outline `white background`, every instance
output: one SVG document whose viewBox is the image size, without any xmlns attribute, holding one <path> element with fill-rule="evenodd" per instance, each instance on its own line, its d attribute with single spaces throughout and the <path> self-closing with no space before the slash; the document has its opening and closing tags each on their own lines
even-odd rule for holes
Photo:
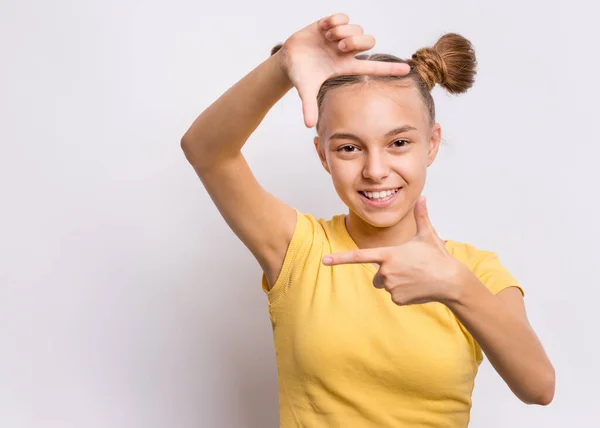
<svg viewBox="0 0 600 428">
<path fill-rule="evenodd" d="M 556 400 L 548 407 L 527 406 L 514 397 L 487 361 L 482 365 L 473 398 L 472 427 L 590 427 L 598 424 L 598 307 L 599 228 L 598 49 L 598 7 L 594 2 L 468 1 L 357 1 L 253 2 L 149 1 L 1 0 L 0 11 L 0 427 L 113 427 L 117 428 L 275 427 L 278 422 L 276 368 L 265 295 L 261 292 L 259 266 L 222 220 L 180 149 L 180 139 L 196 116 L 225 90 L 268 57 L 271 47 L 316 19 L 342 10 L 379 40 L 375 50 L 407 57 L 449 31 L 460 32 L 474 43 L 480 64 L 474 89 L 458 98 L 433 90 L 445 141 L 439 157 L 431 168 L 426 189 L 432 220 L 441 236 L 495 251 L 525 288 L 529 316 L 557 369 Z M 298 96 L 293 90 L 276 105 L 243 150 L 262 185 L 300 210 L 325 218 L 345 211 L 312 147 L 313 130 L 304 128 Z"/>
</svg>

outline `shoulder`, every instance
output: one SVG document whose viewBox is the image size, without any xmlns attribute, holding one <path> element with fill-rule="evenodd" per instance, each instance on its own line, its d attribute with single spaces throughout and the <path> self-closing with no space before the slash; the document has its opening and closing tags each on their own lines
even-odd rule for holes
<svg viewBox="0 0 600 428">
<path fill-rule="evenodd" d="M 333 241 L 334 242 L 344 238 L 340 228 L 344 228 L 344 214 L 335 215 L 329 219 L 318 218 L 311 214 L 295 209 L 297 215 L 295 229 L 287 250 L 285 260 L 287 264 L 298 266 L 302 265 L 302 261 L 308 258 L 321 257 L 324 250 L 331 246 Z"/>
<path fill-rule="evenodd" d="M 486 258 L 497 256 L 496 253 L 491 251 L 480 249 L 468 243 L 451 240 L 446 240 L 446 248 L 453 257 L 468 265 L 472 265 L 477 263 Z"/>
<path fill-rule="evenodd" d="M 273 308 L 285 296 L 292 285 L 300 281 L 312 272 L 317 271 L 324 254 L 331 252 L 332 242 L 339 239 L 339 225 L 343 223 L 344 214 L 336 215 L 329 219 L 318 218 L 313 215 L 294 208 L 296 215 L 296 222 L 294 232 L 287 248 L 281 268 L 271 287 L 263 272 L 262 287 L 269 297 L 270 307 Z"/>
<path fill-rule="evenodd" d="M 296 231 L 298 235 L 311 236 L 314 238 L 320 238 L 328 241 L 343 238 L 343 229 L 345 229 L 344 220 L 346 214 L 338 214 L 328 218 L 317 217 L 311 214 L 297 210 L 297 218 Z"/>
<path fill-rule="evenodd" d="M 450 240 L 446 240 L 446 248 L 452 256 L 467 266 L 478 278 L 482 282 L 495 294 L 508 287 L 516 287 L 524 294 L 523 290 L 515 278 L 511 273 L 502 263 L 497 253 L 489 250 L 480 249 L 468 243 Z"/>
</svg>

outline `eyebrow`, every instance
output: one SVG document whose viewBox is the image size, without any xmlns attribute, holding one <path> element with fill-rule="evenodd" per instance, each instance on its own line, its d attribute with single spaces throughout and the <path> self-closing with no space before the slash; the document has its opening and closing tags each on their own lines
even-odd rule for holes
<svg viewBox="0 0 600 428">
<path fill-rule="evenodd" d="M 407 132 L 412 130 L 416 130 L 416 128 L 412 126 L 408 125 L 404 125 L 393 129 L 386 133 L 384 137 L 389 138 L 399 134 Z M 354 140 L 360 142 L 362 142 L 361 138 L 351 133 L 342 132 L 338 132 L 331 135 L 328 140 L 339 139 L 345 139 Z"/>
</svg>

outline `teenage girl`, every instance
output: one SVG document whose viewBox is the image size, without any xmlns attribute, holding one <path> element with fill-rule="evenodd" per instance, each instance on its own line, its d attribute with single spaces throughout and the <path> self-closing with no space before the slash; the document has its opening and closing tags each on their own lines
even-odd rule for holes
<svg viewBox="0 0 600 428">
<path fill-rule="evenodd" d="M 526 403 L 545 405 L 552 401 L 555 387 L 554 369 L 526 317 L 522 288 L 492 252 L 479 250 L 466 243 L 440 239 L 429 219 L 422 192 L 428 167 L 434 162 L 440 145 L 441 127 L 436 121 L 431 90 L 437 83 L 452 93 L 463 93 L 473 84 L 476 62 L 471 42 L 456 34 L 445 34 L 433 47 L 420 49 L 407 61 L 391 55 L 356 55 L 373 48 L 376 40 L 342 13 L 312 23 L 272 49 L 272 55 L 214 102 L 193 123 L 181 140 L 183 151 L 228 225 L 251 251 L 264 271 L 262 286 L 268 297 L 278 369 L 280 419 L 282 427 L 467 427 L 474 381 L 483 353 L 517 397 Z M 318 219 L 287 205 L 260 187 L 241 153 L 243 145 L 273 105 L 294 86 L 302 100 L 305 126 L 316 127 L 315 149 L 338 194 L 350 211 L 327 220 Z"/>
</svg>

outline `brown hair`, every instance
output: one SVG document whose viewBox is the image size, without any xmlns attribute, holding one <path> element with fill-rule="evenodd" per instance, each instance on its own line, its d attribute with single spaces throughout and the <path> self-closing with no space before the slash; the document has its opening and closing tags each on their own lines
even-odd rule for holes
<svg viewBox="0 0 600 428">
<path fill-rule="evenodd" d="M 412 55 L 411 59 L 405 60 L 389 54 L 360 54 L 354 57 L 359 60 L 408 63 L 411 68 L 410 73 L 404 76 L 381 76 L 349 75 L 335 76 L 325 81 L 321 87 L 317 97 L 319 113 L 326 93 L 333 88 L 371 81 L 400 81 L 408 79 L 413 82 L 422 96 L 429 113 L 431 121 L 435 123 L 435 108 L 433 99 L 430 92 L 437 83 L 452 94 L 464 93 L 473 85 L 477 64 L 474 50 L 472 44 L 460 34 L 449 33 L 442 36 L 433 47 L 427 47 L 420 49 Z M 275 54 L 283 45 L 279 44 L 271 49 L 271 55 Z M 319 122 L 316 127 L 318 131 Z"/>
</svg>

